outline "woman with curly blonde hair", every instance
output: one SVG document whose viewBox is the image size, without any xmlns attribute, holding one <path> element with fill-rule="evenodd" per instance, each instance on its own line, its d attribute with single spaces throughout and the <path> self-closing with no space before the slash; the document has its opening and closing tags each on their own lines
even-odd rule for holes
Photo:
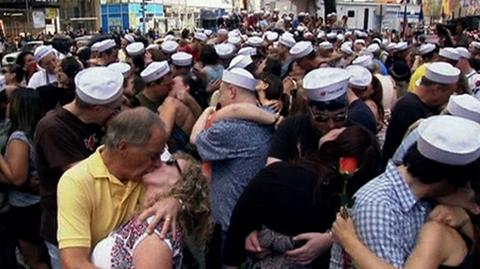
<svg viewBox="0 0 480 269">
<path fill-rule="evenodd" d="M 143 181 L 145 185 L 145 191 L 140 202 L 140 212 L 162 198 L 175 197 L 182 201 L 183 206 L 180 221 L 174 231 L 168 232 L 164 238 L 161 237 L 161 231 L 164 223 L 160 222 L 150 236 L 147 232 L 147 227 L 153 218 L 153 216 L 140 224 L 135 215 L 96 245 L 92 253 L 92 263 L 101 268 L 112 268 L 121 269 L 134 268 L 138 269 L 145 268 L 181 268 L 183 255 L 183 249 L 185 242 L 191 248 L 195 246 L 197 252 L 203 253 L 205 244 L 211 230 L 209 195 L 208 179 L 202 174 L 201 164 L 188 154 L 179 153 L 172 156 L 170 160 L 163 163 L 159 168 L 143 177 Z M 193 243 L 191 239 L 195 239 Z"/>
</svg>

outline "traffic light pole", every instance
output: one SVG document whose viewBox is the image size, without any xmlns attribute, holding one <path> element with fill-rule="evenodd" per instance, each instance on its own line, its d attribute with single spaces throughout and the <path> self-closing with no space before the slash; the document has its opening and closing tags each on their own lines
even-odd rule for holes
<svg viewBox="0 0 480 269">
<path fill-rule="evenodd" d="M 144 36 L 146 33 L 146 0 L 142 0 L 142 6 L 141 4 L 142 10 L 143 25 L 143 29 L 142 32 Z"/>
</svg>

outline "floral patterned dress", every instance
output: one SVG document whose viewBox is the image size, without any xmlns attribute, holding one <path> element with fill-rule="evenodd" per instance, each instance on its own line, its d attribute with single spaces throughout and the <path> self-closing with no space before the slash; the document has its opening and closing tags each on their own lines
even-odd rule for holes
<svg viewBox="0 0 480 269">
<path fill-rule="evenodd" d="M 98 267 L 104 269 L 134 269 L 133 258 L 134 252 L 139 243 L 148 236 L 147 231 L 148 224 L 152 221 L 152 217 L 140 224 L 136 224 L 136 218 L 134 217 L 127 222 L 115 230 L 111 234 L 96 245 L 92 254 L 92 262 Z M 183 250 L 182 235 L 180 229 L 177 229 L 177 233 L 174 241 L 172 232 L 168 232 L 165 238 L 164 242 L 172 252 L 172 264 L 174 269 L 180 269 L 182 262 L 182 248 Z M 154 231 L 158 236 L 160 234 L 163 223 L 161 221 Z"/>
</svg>

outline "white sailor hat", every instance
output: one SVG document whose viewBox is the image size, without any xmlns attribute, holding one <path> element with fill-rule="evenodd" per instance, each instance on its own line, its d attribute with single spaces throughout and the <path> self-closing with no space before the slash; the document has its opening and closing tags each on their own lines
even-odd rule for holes
<svg viewBox="0 0 480 269">
<path fill-rule="evenodd" d="M 240 45 L 241 43 L 241 38 L 238 36 L 232 36 L 228 37 L 228 38 L 227 42 L 234 45 Z"/>
<path fill-rule="evenodd" d="M 198 28 L 197 27 L 196 32 L 201 33 L 203 33 L 205 29 L 203 28 Z"/>
<path fill-rule="evenodd" d="M 475 50 L 480 50 L 480 42 L 476 41 L 472 41 L 470 44 L 470 48 L 477 49 Z"/>
<path fill-rule="evenodd" d="M 242 48 L 238 51 L 239 56 L 240 55 L 244 55 L 255 56 L 257 55 L 257 49 L 253 47 L 244 47 Z"/>
<path fill-rule="evenodd" d="M 300 12 L 298 15 L 298 17 L 300 17 L 305 16 L 305 12 Z"/>
<path fill-rule="evenodd" d="M 149 50 L 159 50 L 160 48 L 161 47 L 157 44 L 151 44 L 147 46 L 146 48 L 147 52 Z"/>
<path fill-rule="evenodd" d="M 455 48 L 449 47 L 445 47 L 447 48 L 441 48 L 439 52 L 439 56 L 446 58 L 450 60 L 458 61 L 460 58 L 460 56 Z"/>
<path fill-rule="evenodd" d="M 297 26 L 296 31 L 300 32 L 304 32 L 305 31 L 305 27 L 301 26 Z"/>
<path fill-rule="evenodd" d="M 200 41 L 205 42 L 208 38 L 206 34 L 197 32 L 197 33 L 194 34 L 194 39 L 196 39 Z"/>
<path fill-rule="evenodd" d="M 116 71 L 121 73 L 125 79 L 126 78 L 129 76 L 131 70 L 131 66 L 129 64 L 122 62 L 115 62 L 117 63 L 113 63 L 109 65 L 108 64 L 108 68 L 110 68 Z"/>
<path fill-rule="evenodd" d="M 381 43 L 381 44 L 385 49 L 390 43 L 391 42 L 387 39 L 383 39 Z"/>
<path fill-rule="evenodd" d="M 135 56 L 143 54 L 145 52 L 144 45 L 142 42 L 135 42 L 128 45 L 127 44 L 126 51 L 129 56 Z"/>
<path fill-rule="evenodd" d="M 191 66 L 192 64 L 192 58 L 193 58 L 191 54 L 184 52 L 179 52 L 172 54 L 171 58 L 172 62 L 173 65 L 178 66 Z"/>
<path fill-rule="evenodd" d="M 176 52 L 179 46 L 179 45 L 176 41 L 170 40 L 166 41 L 164 41 L 161 45 L 161 49 L 164 53 L 171 54 Z"/>
<path fill-rule="evenodd" d="M 478 123 L 480 123 L 480 100 L 469 94 L 464 94 L 460 95 L 451 95 L 448 103 L 446 109 L 451 115 L 469 119 Z"/>
<path fill-rule="evenodd" d="M 393 42 L 391 43 L 390 43 L 386 46 L 386 50 L 392 50 L 396 49 L 397 43 Z"/>
<path fill-rule="evenodd" d="M 112 39 L 105 39 L 107 40 L 100 41 L 98 47 L 97 52 L 101 52 L 100 53 L 108 50 L 112 48 L 116 47 L 116 44 L 114 40 Z"/>
<path fill-rule="evenodd" d="M 408 43 L 406 42 L 401 42 L 397 43 L 395 47 L 396 51 L 403 51 L 408 49 Z"/>
<path fill-rule="evenodd" d="M 457 52 L 461 58 L 470 59 L 471 55 L 469 51 L 467 51 L 469 50 L 463 47 L 458 47 L 456 48 Z"/>
<path fill-rule="evenodd" d="M 338 68 L 319 68 L 309 72 L 305 76 L 303 80 L 303 87 L 307 95 L 308 99 L 312 101 L 327 102 L 338 98 L 346 94 L 347 89 L 350 76 L 346 70 Z"/>
<path fill-rule="evenodd" d="M 277 13 L 281 11 L 277 8 L 273 8 L 275 9 L 272 11 Z"/>
<path fill-rule="evenodd" d="M 0 92 L 3 92 L 5 90 L 6 84 L 6 80 L 4 75 L 0 75 Z"/>
<path fill-rule="evenodd" d="M 362 44 L 364 47 L 366 44 L 365 40 L 361 39 L 356 39 L 354 42 L 355 45 L 360 44 Z"/>
<path fill-rule="evenodd" d="M 373 64 L 373 58 L 369 55 L 363 55 L 358 57 L 351 63 L 354 65 L 358 65 L 362 66 L 366 68 L 371 68 Z"/>
<path fill-rule="evenodd" d="M 369 35 L 365 32 L 361 31 L 358 33 L 358 37 L 363 38 L 367 38 L 368 36 Z"/>
<path fill-rule="evenodd" d="M 271 42 L 275 41 L 277 40 L 279 36 L 277 32 L 271 32 L 266 35 L 266 39 Z"/>
<path fill-rule="evenodd" d="M 253 62 L 252 58 L 248 55 L 238 55 L 232 59 L 229 65 L 228 70 L 230 70 L 234 68 L 244 68 L 251 64 Z"/>
<path fill-rule="evenodd" d="M 341 51 L 348 55 L 352 55 L 354 53 L 349 42 L 346 42 L 342 44 L 340 48 Z"/>
<path fill-rule="evenodd" d="M 346 37 L 350 37 L 353 33 L 350 31 L 346 31 L 345 34 Z"/>
<path fill-rule="evenodd" d="M 123 93 L 122 89 L 124 78 L 120 72 L 108 67 L 91 67 L 81 71 L 75 76 L 76 94 L 80 100 L 88 104 L 95 105 L 102 105 L 110 103 L 119 99 Z"/>
<path fill-rule="evenodd" d="M 436 48 L 436 46 L 435 45 L 430 43 L 425 43 L 427 44 L 422 44 L 419 49 L 420 56 L 421 54 L 422 56 L 431 52 L 435 50 Z"/>
<path fill-rule="evenodd" d="M 92 44 L 90 48 L 91 52 L 98 52 L 98 49 L 100 45 L 100 41 L 98 42 L 94 42 L 96 43 Z"/>
<path fill-rule="evenodd" d="M 124 39 L 128 41 L 128 43 L 132 43 L 135 42 L 135 38 L 131 35 L 130 34 L 126 34 L 124 37 Z"/>
<path fill-rule="evenodd" d="M 287 17 L 286 15 L 283 19 L 286 21 L 290 21 L 293 19 L 291 17 L 287 15 Z"/>
<path fill-rule="evenodd" d="M 371 43 L 373 44 L 370 44 L 367 48 L 368 51 L 372 53 L 376 53 L 380 51 L 381 49 L 379 45 L 380 44 L 375 43 Z"/>
<path fill-rule="evenodd" d="M 206 29 L 204 32 L 208 37 L 212 35 L 213 31 L 209 29 Z"/>
<path fill-rule="evenodd" d="M 253 37 L 249 37 L 246 43 L 247 45 L 255 47 L 261 47 L 263 44 L 263 39 L 261 37 L 255 36 L 251 36 Z"/>
<path fill-rule="evenodd" d="M 322 30 L 320 30 L 317 35 L 317 39 L 324 39 L 326 36 L 325 32 Z"/>
<path fill-rule="evenodd" d="M 261 37 L 262 35 L 262 33 L 255 31 L 251 33 L 251 36 Z"/>
<path fill-rule="evenodd" d="M 164 37 L 164 41 L 172 41 L 176 40 L 176 37 L 174 36 L 175 35 L 169 34 Z"/>
<path fill-rule="evenodd" d="M 222 28 L 218 30 L 217 33 L 219 35 L 228 35 L 228 30 L 227 30 L 223 28 Z"/>
<path fill-rule="evenodd" d="M 246 69 L 237 68 L 233 68 L 230 70 L 224 70 L 223 72 L 222 81 L 250 91 L 256 91 L 256 86 L 258 82 L 251 73 L 245 70 Z"/>
<path fill-rule="evenodd" d="M 34 56 L 34 60 L 38 63 L 39 62 L 45 57 L 51 53 L 53 53 L 53 47 L 51 46 L 42 45 L 38 47 L 35 50 Z"/>
<path fill-rule="evenodd" d="M 145 82 L 148 83 L 157 80 L 161 78 L 170 72 L 170 68 L 167 61 L 163 61 L 159 62 L 153 61 L 155 62 L 150 63 L 141 73 L 140 75 Z"/>
<path fill-rule="evenodd" d="M 345 37 L 343 34 L 338 34 L 337 36 L 337 40 L 342 41 L 346 38 Z"/>
<path fill-rule="evenodd" d="M 332 50 L 333 48 L 333 47 L 332 43 L 331 43 L 327 41 L 323 41 L 325 42 L 321 42 L 319 45 L 319 48 L 323 50 Z"/>
<path fill-rule="evenodd" d="M 223 44 L 218 44 L 214 46 L 215 50 L 219 57 L 223 59 L 227 59 L 231 57 L 233 54 L 235 50 L 235 49 L 234 45 L 227 43 L 221 43 Z"/>
<path fill-rule="evenodd" d="M 448 63 L 444 62 L 434 62 L 426 66 L 426 72 L 424 76 L 428 79 L 434 82 L 442 84 L 453 84 L 457 83 L 460 74 L 460 70 Z"/>
<path fill-rule="evenodd" d="M 471 120 L 459 117 L 447 115 L 442 115 L 425 121 L 425 126 L 419 127 L 419 137 L 417 141 L 417 148 L 421 155 L 429 159 L 443 164 L 460 166 L 472 163 L 480 158 L 480 128 L 480 124 Z"/>
<path fill-rule="evenodd" d="M 366 68 L 362 66 L 358 65 L 353 65 L 346 67 L 346 69 L 345 69 L 348 73 L 350 75 L 349 84 L 355 88 L 364 88 L 370 85 L 372 81 L 373 77 L 370 71 Z"/>
<path fill-rule="evenodd" d="M 383 44 L 382 43 L 382 40 L 381 39 L 377 37 L 378 38 L 375 38 L 371 41 L 378 44 L 379 45 Z"/>
<path fill-rule="evenodd" d="M 235 36 L 240 36 L 240 34 L 238 30 L 239 29 L 235 29 L 233 30 L 228 32 L 228 37 Z"/>
<path fill-rule="evenodd" d="M 337 34 L 332 32 L 331 32 L 326 35 L 327 39 L 336 39 L 337 38 Z"/>
<path fill-rule="evenodd" d="M 311 42 L 307 41 L 302 41 L 298 42 L 291 48 L 289 52 L 291 56 L 295 59 L 299 59 L 308 55 L 314 51 L 313 47 Z"/>
<path fill-rule="evenodd" d="M 291 48 L 294 46 L 295 46 L 296 42 L 292 34 L 291 34 L 287 32 L 281 35 L 279 39 L 279 43 L 286 47 Z"/>
</svg>

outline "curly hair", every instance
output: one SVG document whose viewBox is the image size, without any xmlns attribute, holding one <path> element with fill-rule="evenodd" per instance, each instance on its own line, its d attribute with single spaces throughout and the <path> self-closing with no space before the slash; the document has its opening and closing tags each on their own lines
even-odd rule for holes
<svg viewBox="0 0 480 269">
<path fill-rule="evenodd" d="M 177 181 L 167 194 L 160 193 L 155 197 L 154 202 L 169 197 L 174 197 L 182 200 L 184 208 L 180 216 L 180 225 L 183 231 L 192 238 L 194 238 L 200 242 L 204 243 L 207 242 L 213 229 L 213 223 L 211 217 L 211 209 L 209 199 L 209 183 L 207 177 L 203 174 L 201 164 L 191 156 L 185 153 L 177 153 L 172 156 L 177 160 L 185 160 L 187 164 L 181 171 L 181 179 Z"/>
</svg>

